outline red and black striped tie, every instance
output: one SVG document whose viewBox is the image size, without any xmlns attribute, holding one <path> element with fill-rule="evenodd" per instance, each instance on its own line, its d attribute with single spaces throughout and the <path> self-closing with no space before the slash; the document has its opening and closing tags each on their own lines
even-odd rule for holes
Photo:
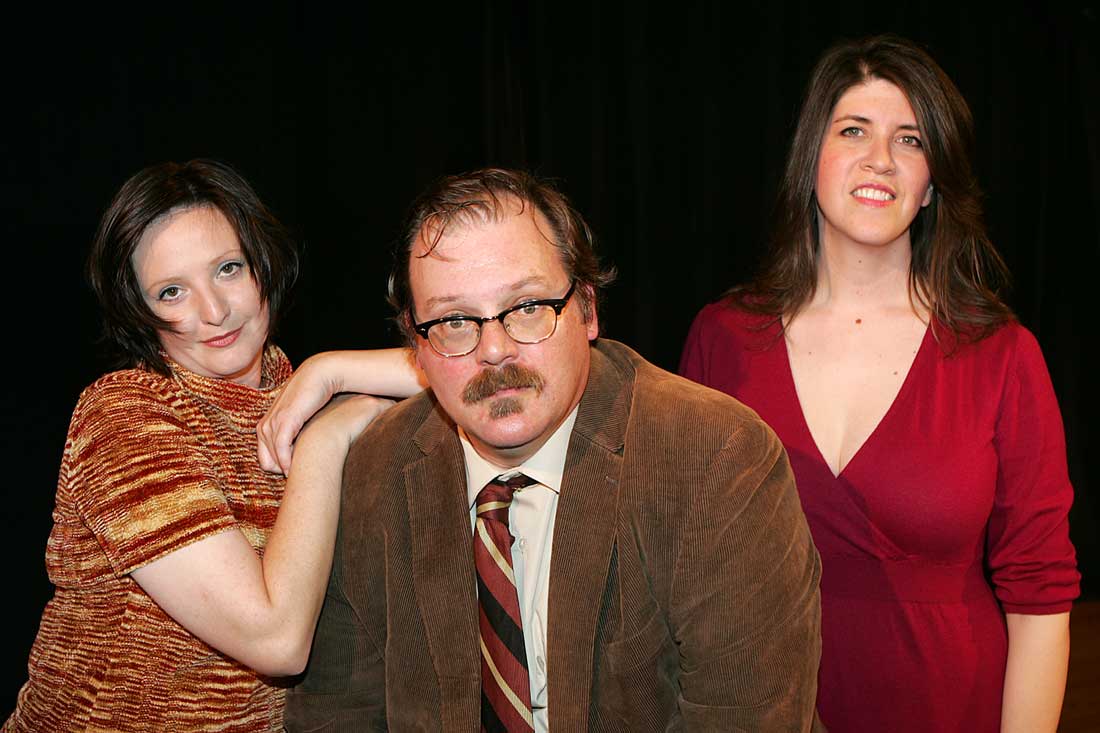
<svg viewBox="0 0 1100 733">
<path fill-rule="evenodd" d="M 476 519 L 473 544 L 478 587 L 480 644 L 482 664 L 482 730 L 488 733 L 533 732 L 533 725 L 529 675 L 517 589 L 512 565 L 511 546 L 514 540 L 508 528 L 509 509 L 514 491 L 538 483 L 523 474 L 517 474 L 506 480 L 494 479 L 478 494 L 476 501 Z"/>
</svg>

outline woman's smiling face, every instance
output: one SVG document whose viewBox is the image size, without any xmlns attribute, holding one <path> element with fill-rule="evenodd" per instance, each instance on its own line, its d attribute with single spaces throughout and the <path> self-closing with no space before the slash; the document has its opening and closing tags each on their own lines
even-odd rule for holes
<svg viewBox="0 0 1100 733">
<path fill-rule="evenodd" d="M 909 244 L 909 228 L 919 211 L 931 201 L 931 182 L 921 131 L 907 98 L 896 85 L 881 79 L 873 79 L 848 89 L 835 105 L 823 139 L 818 162 L 815 190 L 818 207 L 818 224 L 822 243 L 831 246 L 861 245 L 866 246 L 885 246 L 900 243 Z"/>
<path fill-rule="evenodd" d="M 228 380 L 254 387 L 260 385 L 262 356 L 269 329 L 268 308 L 250 271 L 236 233 L 223 214 L 214 207 L 203 206 L 170 212 L 147 228 L 133 254 L 131 264 L 146 302 L 155 315 L 172 324 L 172 328 L 158 331 L 161 347 L 173 361 L 200 375 Z"/>
</svg>

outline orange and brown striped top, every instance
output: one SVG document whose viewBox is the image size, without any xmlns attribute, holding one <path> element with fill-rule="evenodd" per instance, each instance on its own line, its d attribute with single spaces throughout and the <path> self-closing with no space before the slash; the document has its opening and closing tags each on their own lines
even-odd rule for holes
<svg viewBox="0 0 1100 733">
<path fill-rule="evenodd" d="M 83 392 L 74 411 L 66 441 L 46 559 L 55 594 L 45 609 L 29 661 L 29 679 L 19 693 L 16 710 L 2 728 L 3 733 L 54 731 L 188 731 L 247 733 L 282 730 L 284 691 L 277 681 L 266 680 L 203 643 L 167 616 L 133 580 L 128 573 L 183 546 L 225 530 L 239 529 L 260 555 L 275 519 L 284 484 L 283 478 L 264 472 L 257 463 L 255 427 L 291 373 L 290 363 L 279 349 L 270 346 L 264 358 L 261 390 L 197 375 L 170 361 L 171 379 L 138 368 L 105 375 Z"/>
</svg>

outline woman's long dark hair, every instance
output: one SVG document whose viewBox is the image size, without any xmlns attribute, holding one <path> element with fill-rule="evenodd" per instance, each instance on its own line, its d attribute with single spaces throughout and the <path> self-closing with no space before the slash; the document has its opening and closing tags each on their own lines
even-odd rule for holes
<svg viewBox="0 0 1100 733">
<path fill-rule="evenodd" d="M 906 39 L 885 35 L 834 45 L 823 54 L 810 77 L 776 202 L 769 252 L 761 271 L 751 283 L 729 292 L 738 306 L 779 319 L 795 315 L 813 296 L 817 282 L 816 263 L 819 246 L 815 182 L 822 141 L 835 105 L 847 90 L 875 78 L 895 84 L 907 97 L 918 123 L 934 189 L 931 203 L 919 211 L 910 228 L 911 249 L 910 296 L 931 311 L 935 325 L 946 329 L 953 340 L 978 341 L 1015 317 L 998 293 L 1008 282 L 1008 269 L 988 238 L 983 219 L 980 188 L 972 171 L 973 123 L 969 108 L 953 82 L 927 53 Z"/>
</svg>

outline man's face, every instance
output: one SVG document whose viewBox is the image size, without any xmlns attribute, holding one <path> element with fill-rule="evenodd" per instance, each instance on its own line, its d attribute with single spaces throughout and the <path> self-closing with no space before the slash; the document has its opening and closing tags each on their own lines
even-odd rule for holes
<svg viewBox="0 0 1100 733">
<path fill-rule="evenodd" d="M 517 466 L 537 451 L 580 401 L 589 373 L 589 341 L 597 337 L 598 325 L 594 312 L 586 323 L 581 309 L 581 285 L 560 314 L 554 335 L 535 345 L 514 342 L 497 320 L 483 324 L 479 345 L 469 355 L 443 358 L 425 340 L 417 335 L 417 360 L 443 409 L 462 427 L 481 456 L 502 467 Z M 422 231 L 413 246 L 409 274 L 417 323 L 452 315 L 489 317 L 525 301 L 564 297 L 571 284 L 554 246 L 542 235 L 551 231 L 544 217 L 529 205 L 520 213 L 518 200 L 503 200 L 505 215 L 498 221 L 452 224 L 429 255 Z"/>
</svg>

